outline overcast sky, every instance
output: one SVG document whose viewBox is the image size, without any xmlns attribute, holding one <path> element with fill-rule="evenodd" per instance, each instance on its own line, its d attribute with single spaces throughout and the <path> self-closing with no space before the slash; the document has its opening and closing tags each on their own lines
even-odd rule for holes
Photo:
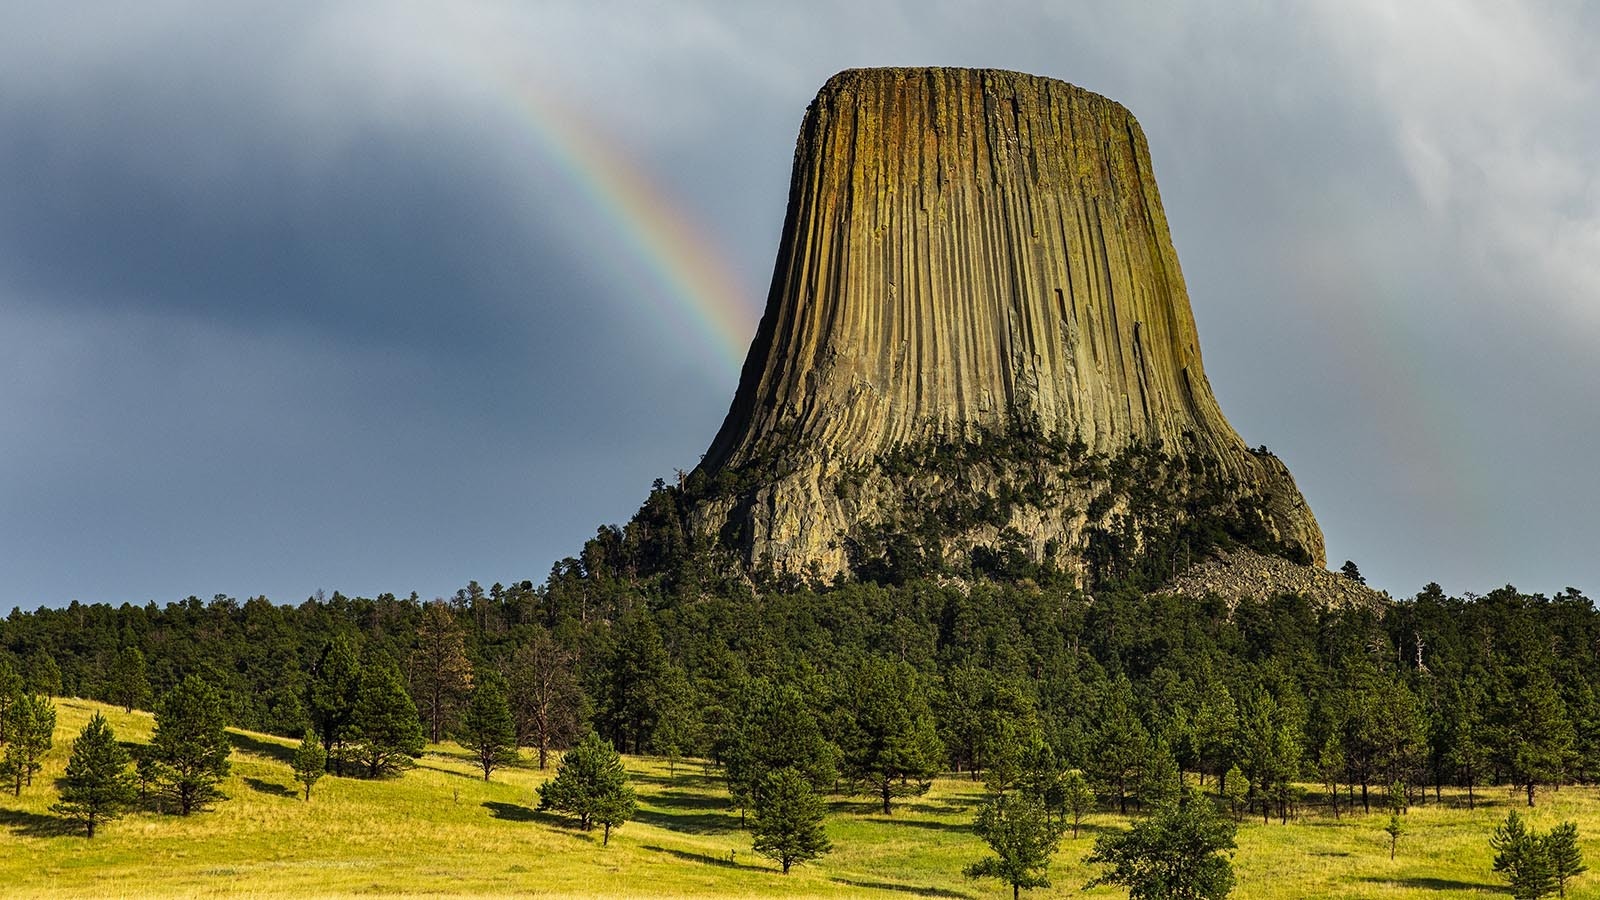
<svg viewBox="0 0 1600 900">
<path fill-rule="evenodd" d="M 1193 302 L 1210 382 L 1237 431 L 1285 459 L 1325 530 L 1331 563 L 1353 558 L 1376 586 L 1408 596 L 1430 580 L 1459 591 L 1600 589 L 1600 354 L 1600 18 L 1589 5 L 1485 2 L 1107 3 L 294 3 L 157 3 L 0 4 L 0 607 L 262 595 L 294 603 L 315 592 L 447 594 L 469 581 L 539 580 L 601 524 L 625 521 L 656 479 L 697 463 L 725 413 L 736 382 L 727 346 L 704 328 L 648 248 L 657 235 L 589 184 L 595 149 L 664 201 L 685 261 L 734 282 L 751 333 L 775 254 L 797 125 L 816 88 L 839 68 L 878 65 L 993 66 L 1058 77 L 1124 102 L 1142 122 Z"/>
</svg>

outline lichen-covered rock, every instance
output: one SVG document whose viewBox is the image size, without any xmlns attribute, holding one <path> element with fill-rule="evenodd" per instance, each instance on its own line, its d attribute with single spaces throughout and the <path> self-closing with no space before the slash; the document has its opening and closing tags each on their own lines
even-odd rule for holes
<svg viewBox="0 0 1600 900">
<path fill-rule="evenodd" d="M 1190 494 L 1201 491 L 1290 555 L 1321 564 L 1322 534 L 1284 465 L 1269 454 L 1249 450 L 1219 410 L 1204 374 L 1193 317 L 1153 176 L 1145 136 L 1131 114 L 1116 102 L 1059 81 L 1004 71 L 930 68 L 849 70 L 830 79 L 807 111 L 796 150 L 788 209 L 765 313 L 747 359 L 731 410 L 695 475 L 693 526 L 735 548 L 752 565 L 826 577 L 858 567 L 871 537 L 911 526 L 941 506 L 980 507 L 974 520 L 929 535 L 941 555 L 1004 544 L 1066 568 L 1083 568 L 1092 530 L 1120 530 L 1135 547 L 1156 518 L 1183 518 Z M 1127 488 L 1083 460 L 1109 465 L 1151 448 L 1166 473 L 1203 471 L 1205 484 L 1171 476 L 1169 504 L 1141 512 Z M 904 466 L 945 446 L 992 443 L 1022 433 L 1042 447 L 1073 448 L 1077 456 L 1015 454 L 998 463 L 975 457 L 947 472 Z"/>
</svg>

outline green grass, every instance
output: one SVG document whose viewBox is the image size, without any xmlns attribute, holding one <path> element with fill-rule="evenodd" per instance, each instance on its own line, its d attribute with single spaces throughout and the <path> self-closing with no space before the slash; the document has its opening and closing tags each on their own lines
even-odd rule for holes
<svg viewBox="0 0 1600 900">
<path fill-rule="evenodd" d="M 95 709 L 105 713 L 122 740 L 147 740 L 152 718 L 84 701 L 58 699 L 58 732 L 42 773 L 20 798 L 0 794 L 0 894 L 7 896 L 202 896 L 285 897 L 417 894 L 438 897 L 496 895 L 551 897 L 1008 897 L 1008 887 L 963 879 L 960 869 L 986 850 L 967 827 L 982 788 L 965 780 L 942 779 L 926 797 L 903 802 L 888 819 L 866 799 L 835 801 L 828 827 L 836 852 L 787 876 L 753 851 L 716 778 L 707 778 L 698 765 L 682 765 L 672 779 L 663 760 L 628 759 L 641 802 L 640 817 L 613 834 L 610 846 L 536 809 L 535 787 L 549 774 L 529 768 L 508 769 L 486 784 L 454 745 L 436 746 L 400 779 L 374 782 L 326 777 L 307 804 L 298 797 L 287 760 L 293 741 L 238 731 L 227 800 L 190 818 L 139 813 L 110 824 L 93 840 L 57 833 L 59 822 L 48 811 L 73 738 Z M 1272 898 L 1456 898 L 1506 895 L 1490 868 L 1489 834 L 1517 798 L 1493 789 L 1477 811 L 1429 806 L 1412 809 L 1396 860 L 1389 861 L 1383 816 L 1376 812 L 1336 822 L 1316 812 L 1287 826 L 1244 823 L 1234 861 L 1240 900 Z M 1600 869 L 1600 791 L 1572 788 L 1543 793 L 1529 818 L 1540 829 L 1570 818 L 1578 822 L 1585 856 Z M 1034 897 L 1116 897 L 1114 890 L 1080 891 L 1092 871 L 1081 863 L 1096 833 L 1127 824 L 1118 816 L 1098 814 L 1083 837 L 1065 842 L 1052 872 L 1055 888 L 1030 893 Z M 1600 897 L 1600 875 L 1589 874 L 1569 897 Z"/>
</svg>

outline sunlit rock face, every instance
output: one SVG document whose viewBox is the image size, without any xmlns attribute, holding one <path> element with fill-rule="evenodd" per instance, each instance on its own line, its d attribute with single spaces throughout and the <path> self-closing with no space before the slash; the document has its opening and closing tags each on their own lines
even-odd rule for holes
<svg viewBox="0 0 1600 900">
<path fill-rule="evenodd" d="M 1064 82 L 1007 71 L 935 68 L 849 70 L 827 81 L 805 115 L 796 149 L 787 213 L 767 305 L 729 414 L 694 477 L 692 523 L 760 568 L 827 577 L 860 569 L 897 548 L 948 561 L 999 548 L 1068 570 L 1085 570 L 1097 535 L 1114 535 L 1136 554 L 1154 533 L 1214 505 L 1291 558 L 1322 564 L 1322 533 L 1285 467 L 1271 454 L 1250 450 L 1224 418 L 1205 377 L 1191 308 L 1139 124 L 1122 105 Z"/>
</svg>

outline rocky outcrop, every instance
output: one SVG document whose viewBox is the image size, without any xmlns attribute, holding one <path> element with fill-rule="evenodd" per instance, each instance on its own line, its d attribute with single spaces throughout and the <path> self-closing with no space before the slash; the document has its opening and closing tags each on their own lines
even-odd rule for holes
<svg viewBox="0 0 1600 900">
<path fill-rule="evenodd" d="M 921 551 L 945 559 L 994 548 L 1082 571 L 1095 533 L 1111 534 L 1131 552 L 1155 529 L 1173 533 L 1183 519 L 1215 515 L 1290 556 L 1322 562 L 1321 532 L 1283 464 L 1263 451 L 1251 451 L 1226 422 L 1206 381 L 1190 305 L 1153 176 L 1145 136 L 1131 114 L 1116 102 L 1059 81 L 1004 71 L 955 69 L 848 70 L 830 79 L 807 111 L 797 145 L 787 214 L 767 304 L 728 417 L 690 482 L 691 523 L 760 567 L 825 576 L 853 570 L 913 534 Z M 1135 495 L 1152 479 L 1164 485 L 1162 503 Z"/>
<path fill-rule="evenodd" d="M 1343 575 L 1320 568 L 1292 564 L 1282 559 L 1245 550 L 1224 552 L 1185 571 L 1165 588 L 1165 592 L 1197 599 L 1210 595 L 1221 597 L 1232 605 L 1242 599 L 1261 600 L 1284 594 L 1297 594 L 1322 607 L 1381 606 L 1390 602 L 1389 596 Z"/>
</svg>

